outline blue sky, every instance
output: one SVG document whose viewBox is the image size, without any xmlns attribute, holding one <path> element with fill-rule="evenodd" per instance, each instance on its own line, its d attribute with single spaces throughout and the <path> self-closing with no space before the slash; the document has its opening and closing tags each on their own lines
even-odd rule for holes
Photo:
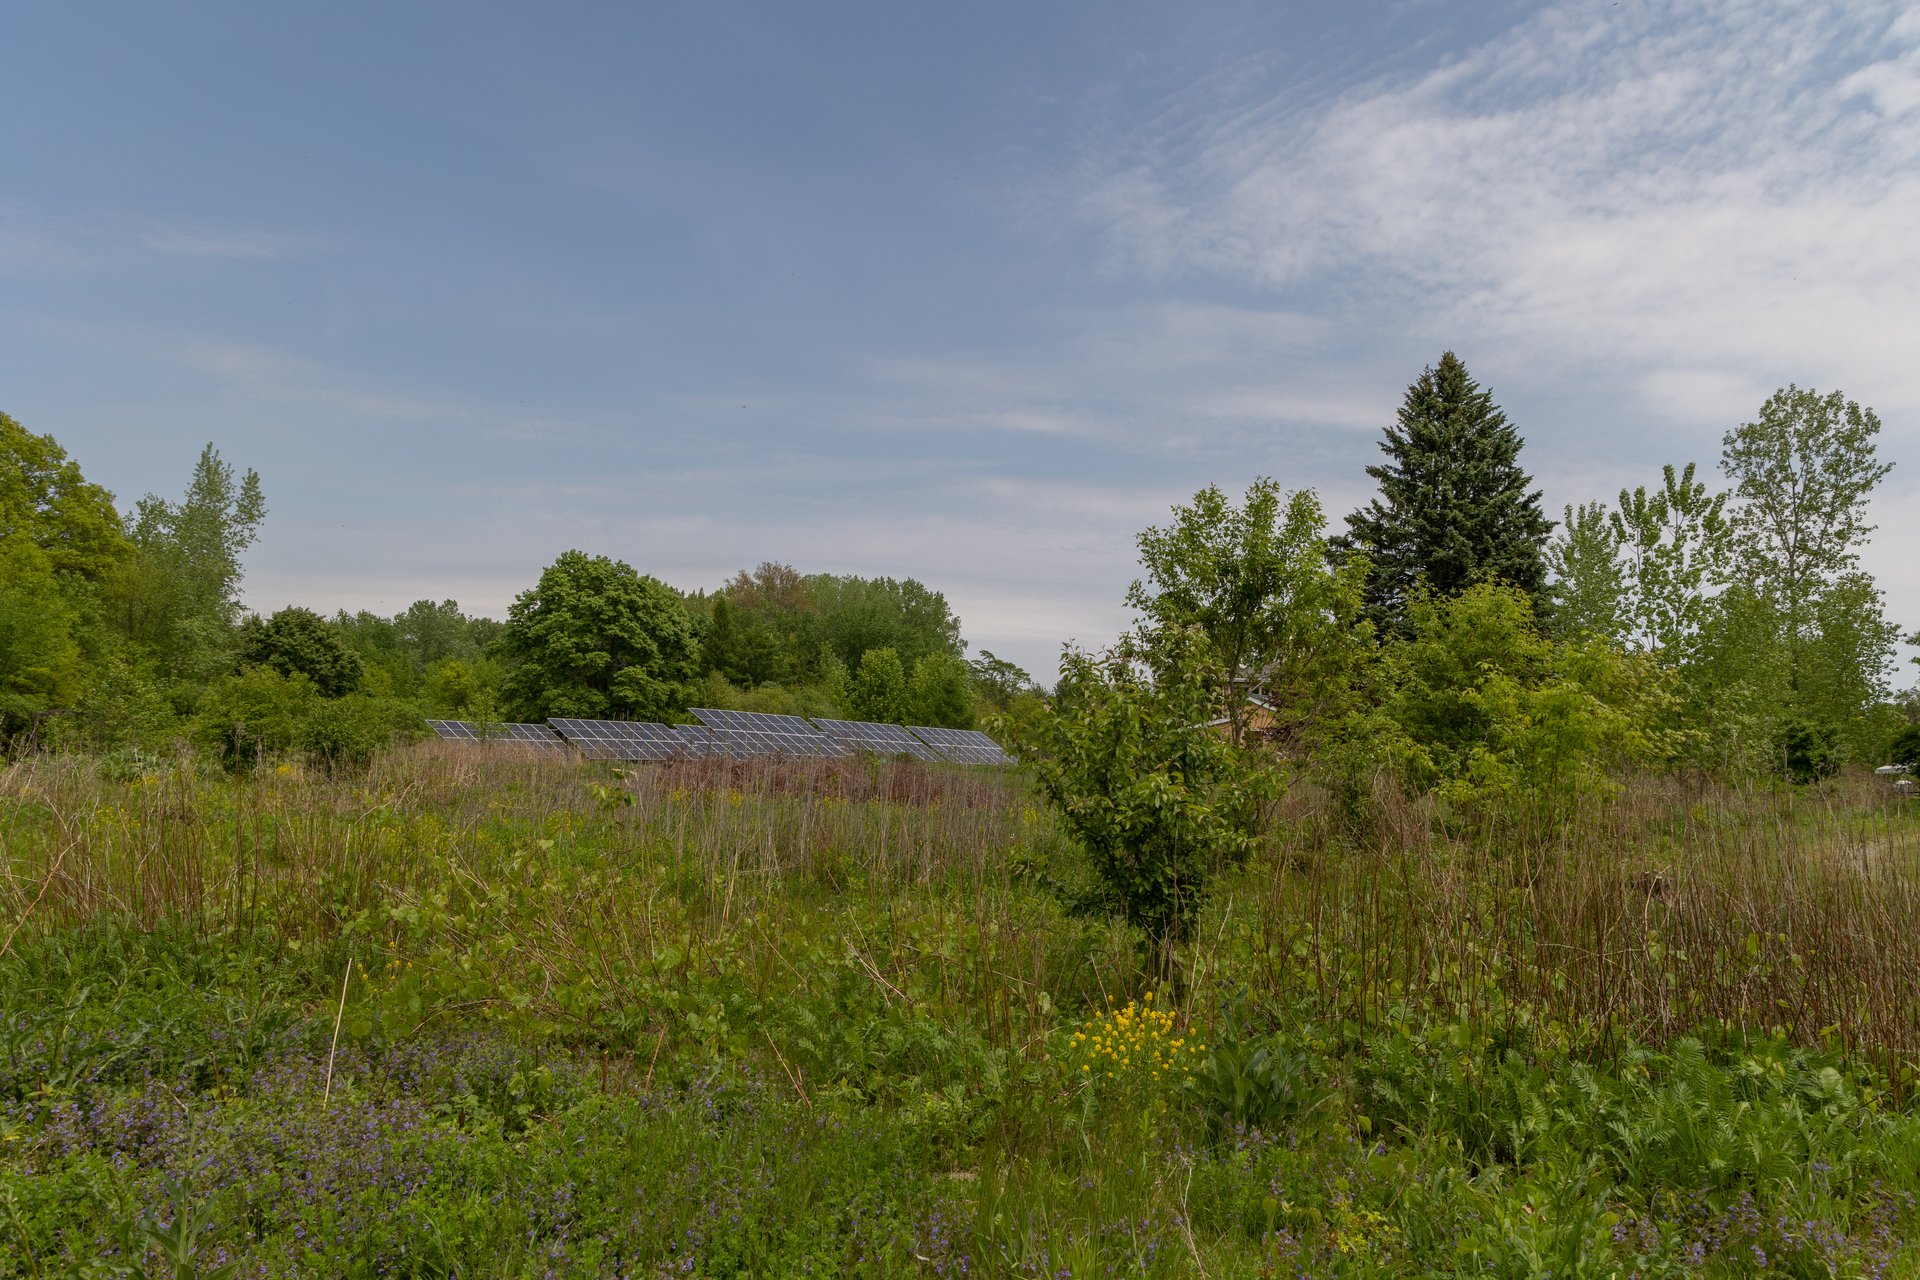
<svg viewBox="0 0 1920 1280">
<path fill-rule="evenodd" d="M 0 409 L 59 440 L 122 499 L 177 492 L 202 442 L 261 472 L 272 513 L 247 569 L 250 604 L 394 610 L 428 596 L 498 615 L 558 552 L 577 545 L 694 589 L 768 558 L 816 571 L 916 576 L 949 595 L 972 642 L 1049 675 L 1061 640 L 1103 642 L 1123 627 L 1135 533 L 1206 482 L 1237 489 L 1258 474 L 1319 490 L 1335 518 L 1367 496 L 1364 468 L 1407 382 L 1453 348 L 1514 417 L 1551 509 L 1657 478 L 1661 463 L 1717 459 L 1720 435 L 1786 382 L 1844 391 L 1879 410 L 1894 471 L 1875 507 L 1881 530 L 1867 558 L 1904 625 L 1920 624 L 1920 455 L 1920 9 L 1911 4 L 1584 1 L 1559 4 L 384 5 L 30 4 L 9 9 L 0 133 Z"/>
</svg>

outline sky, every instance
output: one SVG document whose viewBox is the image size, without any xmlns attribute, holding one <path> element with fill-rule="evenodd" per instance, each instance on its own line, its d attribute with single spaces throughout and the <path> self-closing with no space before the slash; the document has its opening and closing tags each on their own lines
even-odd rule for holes
<svg viewBox="0 0 1920 1280">
<path fill-rule="evenodd" d="M 1408 383 L 1452 349 L 1512 417 L 1549 512 L 1658 480 L 1662 463 L 1717 463 L 1721 438 L 1783 384 L 1842 391 L 1879 412 L 1891 473 L 1873 504 L 1880 531 L 1865 558 L 1904 627 L 1920 620 L 1920 190 L 1920 5 L 1888 2 L 1383 0 L 1378 3 L 818 3 L 164 5 L 66 1 L 10 5 L 0 55 L 0 409 L 59 442 L 121 500 L 178 495 L 203 444 L 261 475 L 271 513 L 246 565 L 249 606 L 392 611 L 428 597 L 498 617 L 568 547 L 619 558 L 682 589 L 709 588 L 766 559 L 817 572 L 916 577 L 948 596 L 971 642 L 1050 678 L 1062 641 L 1104 644 L 1126 626 L 1137 534 L 1208 483 L 1237 492 L 1258 475 L 1318 490 L 1334 522 L 1372 494 L 1365 471 Z"/>
</svg>

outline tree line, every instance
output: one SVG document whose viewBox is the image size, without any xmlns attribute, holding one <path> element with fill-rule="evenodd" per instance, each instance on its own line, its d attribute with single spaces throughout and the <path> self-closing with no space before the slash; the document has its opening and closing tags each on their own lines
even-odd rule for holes
<svg viewBox="0 0 1920 1280">
<path fill-rule="evenodd" d="M 1086 906 L 1127 915 L 1164 946 L 1179 938 L 1203 896 L 1210 869 L 1246 856 L 1263 810 L 1292 779 L 1310 776 L 1336 795 L 1353 839 L 1366 841 L 1386 795 L 1412 796 L 1458 823 L 1548 819 L 1569 805 L 1608 797 L 1631 772 L 1688 771 L 1809 783 L 1847 764 L 1920 763 L 1915 700 L 1892 689 L 1898 631 L 1858 557 L 1871 532 L 1866 502 L 1892 465 L 1877 458 L 1878 417 L 1843 395 L 1786 386 L 1723 436 L 1718 487 L 1691 461 L 1664 466 L 1657 481 L 1567 507 L 1551 521 L 1520 459 L 1523 437 L 1451 351 L 1410 386 L 1369 473 L 1379 492 L 1332 533 L 1317 495 L 1257 479 L 1238 502 L 1211 485 L 1138 538 L 1143 575 L 1127 594 L 1139 623 L 1106 650 L 1065 649 L 1061 681 L 1049 703 L 999 723 L 1091 858 L 1094 881 L 1072 891 Z"/>
<path fill-rule="evenodd" d="M 555 716 L 681 721 L 693 705 L 961 727 L 1031 691 L 1026 673 L 984 651 L 969 660 L 960 624 L 943 595 L 914 579 L 802 573 L 785 564 L 767 562 L 709 591 L 683 593 L 619 560 L 568 550 L 515 600 L 504 621 L 468 614 L 454 601 L 420 600 L 395 615 L 288 607 L 266 615 L 248 613 L 241 601 L 242 561 L 267 516 L 259 475 L 237 472 L 211 444 L 200 454 L 179 501 L 146 496 L 124 512 L 55 441 L 0 413 L 0 746 L 160 753 L 187 742 L 238 768 L 277 754 L 303 754 L 327 766 L 360 761 L 396 737 L 423 734 L 427 718 L 540 721 Z"/>
<path fill-rule="evenodd" d="M 1144 576 L 1127 595 L 1142 624 L 1110 654 L 1067 653 L 1055 707 L 1140 671 L 1140 694 L 1185 689 L 1196 699 L 1181 724 L 1225 719 L 1233 742 L 1260 736 L 1289 758 L 1354 759 L 1343 777 L 1387 769 L 1410 785 L 1456 798 L 1583 787 L 1631 762 L 1812 777 L 1885 757 L 1910 717 L 1890 687 L 1897 632 L 1860 560 L 1869 496 L 1891 466 L 1876 457 L 1877 416 L 1841 395 L 1786 387 L 1724 436 L 1717 487 L 1693 460 L 1665 466 L 1656 481 L 1547 516 L 1520 458 L 1523 437 L 1450 351 L 1410 386 L 1369 473 L 1379 493 L 1332 534 L 1317 495 L 1257 480 L 1238 503 L 1211 486 L 1139 539 Z M 205 448 L 178 501 L 148 495 L 123 512 L 56 442 L 0 414 L 0 733 L 7 741 L 108 751 L 191 740 L 238 766 L 275 750 L 354 759 L 432 717 L 534 721 L 554 716 L 676 720 L 691 705 L 967 727 L 989 712 L 1038 709 L 1027 673 L 984 652 L 970 659 L 946 598 L 916 580 L 811 574 L 770 561 L 711 590 L 684 593 L 613 558 L 567 551 L 497 621 L 426 599 L 393 616 L 290 608 L 255 617 L 240 602 L 241 565 L 267 514 L 261 481 Z"/>
</svg>

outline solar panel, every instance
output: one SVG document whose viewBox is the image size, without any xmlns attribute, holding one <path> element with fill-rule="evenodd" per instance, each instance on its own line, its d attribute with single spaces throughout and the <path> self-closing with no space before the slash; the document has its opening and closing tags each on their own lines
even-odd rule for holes
<svg viewBox="0 0 1920 1280">
<path fill-rule="evenodd" d="M 829 719 L 817 719 L 813 722 L 828 736 L 851 750 L 889 756 L 904 754 L 920 760 L 936 761 L 946 758 L 900 725 Z"/>
<path fill-rule="evenodd" d="M 837 740 L 826 735 L 803 717 L 691 707 L 691 712 L 710 730 L 722 736 L 731 753 L 738 757 L 784 756 L 793 757 L 821 757 L 847 755 L 849 750 Z"/>
<path fill-rule="evenodd" d="M 1014 763 L 1013 759 L 988 736 L 977 731 L 911 726 L 911 731 L 941 754 L 945 759 L 958 763 L 1003 764 Z"/>
<path fill-rule="evenodd" d="M 712 732 L 700 726 L 675 725 L 669 727 L 675 744 L 675 754 L 681 758 L 692 758 L 725 757 L 732 754 L 726 743 L 716 741 Z"/>
<path fill-rule="evenodd" d="M 475 742 L 504 742 L 557 752 L 565 749 L 566 743 L 548 727 L 538 724 L 471 722 L 452 720 L 428 720 L 428 725 L 443 740 Z"/>
<path fill-rule="evenodd" d="M 672 759 L 679 753 L 679 743 L 669 726 L 659 723 L 555 718 L 549 723 L 588 758 L 624 761 L 646 761 Z"/>
</svg>

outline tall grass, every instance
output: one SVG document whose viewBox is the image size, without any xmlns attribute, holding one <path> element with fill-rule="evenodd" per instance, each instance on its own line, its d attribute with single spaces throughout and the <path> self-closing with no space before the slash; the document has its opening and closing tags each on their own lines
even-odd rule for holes
<svg viewBox="0 0 1920 1280">
<path fill-rule="evenodd" d="M 1920 1049 L 1920 819 L 1910 802 L 1868 778 L 1841 779 L 1817 789 L 1746 789 L 1658 777 L 1637 779 L 1616 795 L 1544 823 L 1485 818 L 1450 829 L 1443 817 L 1391 795 L 1381 845 L 1366 852 L 1341 852 L 1324 841 L 1325 818 L 1308 796 L 1296 803 L 1295 839 L 1269 873 L 1252 878 L 1245 954 L 1267 988 L 1302 991 L 1315 1012 L 1365 1023 L 1406 1007 L 1479 1021 L 1554 1020 L 1578 1031 L 1661 1042 L 1707 1023 L 1781 1029 L 1802 1043 L 1825 1042 L 1881 1054 L 1889 1066 Z"/>
<path fill-rule="evenodd" d="M 122 779 L 81 758 L 28 759 L 0 774 L 0 938 L 101 920 L 268 931 L 292 941 L 326 942 L 374 906 L 541 875 L 562 886 L 496 926 L 521 932 L 531 960 L 620 946 L 637 956 L 669 934 L 732 947 L 757 967 L 779 969 L 774 931 L 749 922 L 856 902 L 942 917 L 993 943 L 988 967 L 967 985 L 1057 995 L 1071 988 L 1112 998 L 1137 991 L 1148 977 L 1108 946 L 1090 971 L 1061 974 L 1075 948 L 1031 933 L 1059 928 L 1018 879 L 1024 866 L 1073 856 L 1018 774 L 869 761 L 702 761 L 614 770 L 515 751 L 425 743 L 384 756 L 365 777 L 343 780 L 286 768 L 235 782 L 184 768 Z M 1192 958 L 1191 1002 L 1230 986 L 1291 1015 L 1362 1024 L 1411 1015 L 1491 1020 L 1508 1030 L 1660 1041 L 1715 1022 L 1784 1030 L 1792 1039 L 1876 1054 L 1890 1067 L 1920 1054 L 1920 820 L 1911 804 L 1863 777 L 1809 789 L 1742 789 L 1700 780 L 1646 777 L 1550 822 L 1504 815 L 1460 821 L 1383 788 L 1371 848 L 1342 845 L 1326 798 L 1303 785 L 1275 818 L 1269 854 L 1221 881 Z M 875 980 L 900 984 L 901 972 L 876 969 Z"/>
</svg>

